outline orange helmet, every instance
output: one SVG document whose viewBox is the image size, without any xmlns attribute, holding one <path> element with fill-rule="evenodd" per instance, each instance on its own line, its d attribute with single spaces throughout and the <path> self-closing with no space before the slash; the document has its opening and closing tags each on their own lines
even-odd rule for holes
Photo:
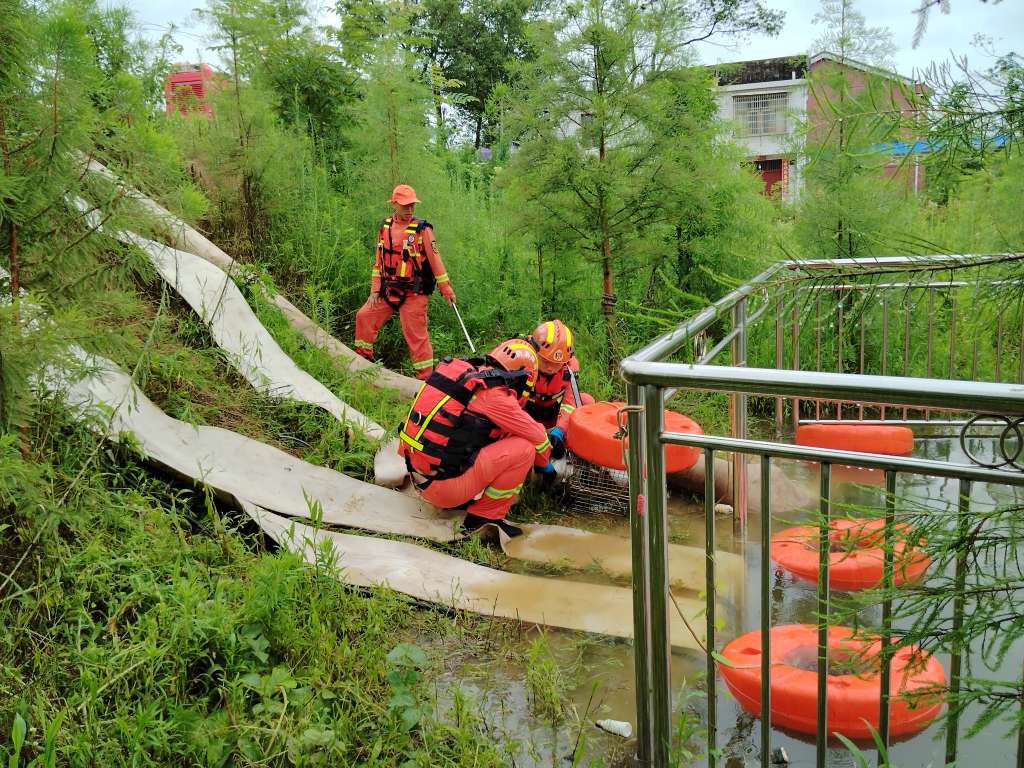
<svg viewBox="0 0 1024 768">
<path fill-rule="evenodd" d="M 532 389 L 537 379 L 539 370 L 539 362 L 536 350 L 531 344 L 520 338 L 513 338 L 501 343 L 492 350 L 487 356 L 490 361 L 507 372 L 512 373 L 519 371 L 525 371 L 525 386 L 521 391 L 528 392 Z"/>
<path fill-rule="evenodd" d="M 539 324 L 531 334 L 529 338 L 535 347 L 540 358 L 547 362 L 559 364 L 566 364 L 573 357 L 573 336 L 571 330 L 560 320 L 556 319 Z"/>
</svg>

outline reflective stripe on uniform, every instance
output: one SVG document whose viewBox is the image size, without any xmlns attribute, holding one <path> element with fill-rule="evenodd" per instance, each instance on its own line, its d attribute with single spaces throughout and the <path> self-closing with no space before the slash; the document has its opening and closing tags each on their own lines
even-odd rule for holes
<svg viewBox="0 0 1024 768">
<path fill-rule="evenodd" d="M 535 445 L 535 449 L 538 454 L 551 447 L 550 439 L 548 439 L 546 436 L 545 439 L 542 443 Z"/>
<path fill-rule="evenodd" d="M 435 280 L 438 284 L 442 283 L 449 282 L 449 276 L 445 273 L 440 274 L 442 275 L 436 276 Z"/>
<path fill-rule="evenodd" d="M 576 406 L 571 405 L 567 402 L 563 402 L 560 408 L 560 412 L 565 413 L 571 413 L 576 410 Z"/>
<path fill-rule="evenodd" d="M 496 488 L 492 486 L 488 486 L 484 491 L 484 495 L 492 499 L 498 500 L 510 498 L 518 494 L 522 486 L 521 484 L 513 488 L 505 490 Z"/>
<path fill-rule="evenodd" d="M 373 344 L 356 338 L 354 343 L 357 348 L 361 348 L 366 349 L 372 351 L 373 349 Z"/>
<path fill-rule="evenodd" d="M 403 431 L 399 433 L 399 439 L 414 449 L 417 450 L 422 451 L 424 448 L 423 444 L 408 435 Z"/>
<path fill-rule="evenodd" d="M 429 367 L 433 366 L 435 360 L 431 359 L 420 361 L 413 361 L 412 365 L 414 369 L 419 370 Z"/>
</svg>

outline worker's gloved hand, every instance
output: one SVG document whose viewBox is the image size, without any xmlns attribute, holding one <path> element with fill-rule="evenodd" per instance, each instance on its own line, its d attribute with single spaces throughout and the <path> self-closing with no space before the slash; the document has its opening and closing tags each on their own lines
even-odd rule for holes
<svg viewBox="0 0 1024 768">
<path fill-rule="evenodd" d="M 534 472 L 539 475 L 539 478 L 544 486 L 549 486 L 554 483 L 557 478 L 557 475 L 553 463 L 549 461 L 545 466 L 534 466 Z"/>
<path fill-rule="evenodd" d="M 450 303 L 456 303 L 456 296 L 454 291 L 451 287 L 450 283 L 444 283 L 439 286 L 439 290 L 443 298 Z"/>
<path fill-rule="evenodd" d="M 551 444 L 551 459 L 560 459 L 564 457 L 566 452 L 565 443 L 565 435 L 563 430 L 559 427 L 555 427 L 548 433 L 548 437 Z"/>
</svg>

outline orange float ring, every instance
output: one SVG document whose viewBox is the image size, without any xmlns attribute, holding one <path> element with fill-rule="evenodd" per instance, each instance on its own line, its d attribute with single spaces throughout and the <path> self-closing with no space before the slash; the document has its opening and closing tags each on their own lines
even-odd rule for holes
<svg viewBox="0 0 1024 768">
<path fill-rule="evenodd" d="M 830 520 L 829 587 L 837 590 L 852 591 L 875 587 L 882 582 L 884 563 L 883 541 L 885 520 Z M 771 558 L 799 579 L 814 582 L 818 580 L 819 564 L 818 542 L 820 529 L 815 526 L 797 526 L 782 530 L 771 539 Z M 918 547 L 910 547 L 905 540 L 896 539 L 894 543 L 894 579 L 896 585 L 917 580 L 930 565 L 930 560 Z M 906 526 L 896 526 L 904 531 Z"/>
<path fill-rule="evenodd" d="M 868 739 L 879 726 L 880 693 L 879 640 L 875 638 L 853 638 L 854 630 L 846 627 L 829 627 L 828 645 L 833 662 L 846 659 L 854 669 L 848 674 L 829 674 L 827 686 L 827 727 L 829 734 L 838 733 L 850 739 Z M 784 625 L 770 629 L 770 716 L 773 725 L 808 734 L 816 734 L 817 714 L 817 628 L 813 625 Z M 945 670 L 935 657 L 919 648 L 907 647 L 896 651 L 892 658 L 890 684 L 890 737 L 908 736 L 921 731 L 941 713 L 944 701 L 941 691 L 923 692 L 945 686 Z M 721 654 L 735 666 L 719 663 L 719 670 L 730 691 L 744 709 L 758 716 L 761 711 L 761 632 L 753 631 L 737 638 L 726 645 Z"/>
<path fill-rule="evenodd" d="M 913 431 L 908 427 L 884 425 L 839 423 L 835 424 L 817 423 L 799 426 L 796 431 L 796 444 L 830 449 L 891 455 L 908 455 L 913 452 L 914 442 Z"/>
<path fill-rule="evenodd" d="M 589 462 L 606 468 L 623 470 L 623 440 L 615 436 L 618 430 L 617 413 L 625 404 L 621 402 L 597 402 L 577 408 L 571 415 L 566 439 L 568 448 L 576 455 Z M 693 447 L 670 445 L 665 450 L 666 473 L 679 472 L 690 468 L 696 464 L 701 451 Z M 689 417 L 666 409 L 664 416 L 666 431 L 694 434 L 703 434 L 701 427 Z"/>
</svg>

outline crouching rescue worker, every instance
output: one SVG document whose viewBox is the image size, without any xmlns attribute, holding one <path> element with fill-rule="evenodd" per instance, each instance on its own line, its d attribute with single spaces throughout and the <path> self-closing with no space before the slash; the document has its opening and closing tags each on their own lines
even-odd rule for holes
<svg viewBox="0 0 1024 768">
<path fill-rule="evenodd" d="M 497 346 L 483 361 L 445 358 L 420 388 L 400 433 L 400 449 L 420 496 L 437 507 L 466 509 L 465 530 L 472 531 L 489 522 L 496 523 L 510 536 L 520 535 L 523 530 L 504 521 L 532 467 L 549 468 L 550 445 L 544 428 L 524 412 L 522 405 L 538 374 L 538 357 L 532 346 L 522 339 L 511 339 Z"/>
<path fill-rule="evenodd" d="M 549 430 L 548 436 L 552 446 L 552 458 L 559 459 L 565 455 L 565 438 L 570 417 L 574 410 L 581 405 L 594 403 L 594 398 L 588 394 L 579 392 L 576 380 L 580 365 L 574 354 L 572 331 L 560 320 L 556 319 L 539 324 L 530 335 L 528 339 L 537 351 L 539 359 L 539 373 L 537 382 L 526 406 L 527 413 Z"/>
<path fill-rule="evenodd" d="M 369 298 L 356 314 L 355 343 L 356 352 L 368 360 L 374 360 L 373 344 L 380 329 L 395 312 L 399 313 L 403 332 L 417 378 L 426 379 L 433 369 L 433 351 L 428 332 L 427 310 L 430 297 L 436 286 L 447 301 L 454 303 L 456 298 L 440 255 L 435 245 L 432 226 L 426 221 L 413 216 L 415 204 L 419 201 L 412 186 L 401 184 L 394 188 L 391 199 L 394 215 L 385 219 L 378 229 L 375 262 L 371 274 L 371 288 Z"/>
</svg>

